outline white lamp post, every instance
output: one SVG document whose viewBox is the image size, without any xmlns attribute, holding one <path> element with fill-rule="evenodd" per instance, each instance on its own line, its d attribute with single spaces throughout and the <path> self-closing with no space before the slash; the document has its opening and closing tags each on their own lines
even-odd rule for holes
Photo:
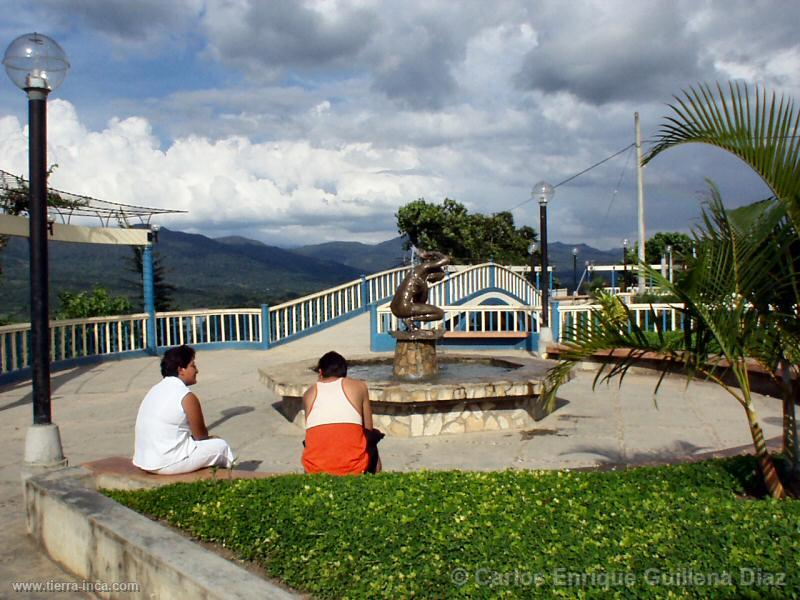
<svg viewBox="0 0 800 600">
<path fill-rule="evenodd" d="M 555 191 L 554 187 L 545 181 L 539 181 L 533 188 L 531 194 L 533 199 L 539 202 L 540 208 L 540 233 L 541 255 L 541 271 L 542 283 L 540 287 L 542 295 L 541 310 L 541 326 L 539 338 L 539 354 L 546 358 L 546 345 L 552 341 L 552 333 L 549 326 L 549 295 L 550 291 L 548 265 L 547 218 L 547 203 L 554 197 Z"/>
<path fill-rule="evenodd" d="M 42 34 L 28 33 L 13 40 L 6 50 L 3 61 L 7 73 L 12 82 L 27 93 L 29 108 L 29 227 L 33 420 L 33 424 L 26 437 L 25 463 L 30 466 L 57 466 L 65 464 L 58 429 L 51 421 L 50 384 L 50 352 L 48 286 L 47 215 L 46 101 L 48 94 L 62 83 L 69 67 L 65 52 L 54 40 Z"/>
</svg>

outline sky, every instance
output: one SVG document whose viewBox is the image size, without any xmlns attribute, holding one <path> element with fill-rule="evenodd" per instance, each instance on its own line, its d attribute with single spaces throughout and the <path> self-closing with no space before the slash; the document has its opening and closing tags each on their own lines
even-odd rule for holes
<svg viewBox="0 0 800 600">
<path fill-rule="evenodd" d="M 790 0 L 527 0 L 384 0 L 0 0 L 0 45 L 32 30 L 51 36 L 64 48 L 72 65 L 66 79 L 48 101 L 48 163 L 59 165 L 49 180 L 52 187 L 105 200 L 189 212 L 158 217 L 158 225 L 215 237 L 239 235 L 286 247 L 342 240 L 376 243 L 397 236 L 395 212 L 418 197 L 437 204 L 448 196 L 483 214 L 511 210 L 517 224 L 539 228 L 539 206 L 531 200 L 531 188 L 541 180 L 556 185 L 634 143 L 634 112 L 640 113 L 645 152 L 667 115 L 675 95 L 699 82 L 745 81 L 793 98 L 800 98 L 800 3 Z M 697 222 L 710 178 L 720 187 L 725 205 L 734 207 L 769 196 L 769 191 L 743 163 L 715 148 L 688 144 L 662 154 L 644 169 L 646 237 L 660 231 L 689 231 Z M 631 149 L 557 188 L 548 210 L 548 240 L 608 249 L 637 238 L 636 153 Z M 24 94 L 4 77 L 0 83 L 0 169 L 27 177 L 27 105 Z"/>
</svg>

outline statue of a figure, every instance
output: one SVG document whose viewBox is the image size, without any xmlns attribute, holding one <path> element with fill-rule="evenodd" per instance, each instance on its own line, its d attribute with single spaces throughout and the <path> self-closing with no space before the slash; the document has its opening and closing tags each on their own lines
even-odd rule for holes
<svg viewBox="0 0 800 600">
<path fill-rule="evenodd" d="M 420 265 L 414 266 L 397 289 L 390 306 L 392 313 L 404 322 L 408 330 L 415 330 L 419 327 L 413 321 L 435 321 L 444 318 L 444 312 L 441 308 L 427 303 L 428 297 L 428 284 L 440 281 L 445 277 L 444 267 L 450 263 L 450 257 L 442 253 L 434 251 L 421 251 L 418 255 L 422 261 Z"/>
</svg>

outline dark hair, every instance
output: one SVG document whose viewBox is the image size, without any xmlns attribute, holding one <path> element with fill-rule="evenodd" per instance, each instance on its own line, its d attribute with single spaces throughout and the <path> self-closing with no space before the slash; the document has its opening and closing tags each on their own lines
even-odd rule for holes
<svg viewBox="0 0 800 600">
<path fill-rule="evenodd" d="M 319 359 L 316 370 L 321 373 L 325 377 L 346 377 L 347 373 L 347 361 L 343 356 L 334 351 L 330 351 L 325 354 Z"/>
<path fill-rule="evenodd" d="M 178 376 L 178 372 L 179 368 L 187 368 L 196 355 L 194 349 L 187 345 L 182 345 L 170 349 L 165 352 L 161 362 L 161 373 L 163 377 L 172 376 Z"/>
</svg>

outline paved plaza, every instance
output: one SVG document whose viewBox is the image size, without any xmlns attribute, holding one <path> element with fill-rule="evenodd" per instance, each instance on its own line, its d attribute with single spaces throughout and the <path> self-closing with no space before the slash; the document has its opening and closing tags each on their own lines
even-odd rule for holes
<svg viewBox="0 0 800 600">
<path fill-rule="evenodd" d="M 403 439 L 386 437 L 380 447 L 384 470 L 453 469 L 473 470 L 582 468 L 600 465 L 675 461 L 725 451 L 750 451 L 751 441 L 744 412 L 736 401 L 717 386 L 700 382 L 687 386 L 683 377 L 666 378 L 654 404 L 655 377 L 645 374 L 629 374 L 621 388 L 615 383 L 592 391 L 593 371 L 583 371 L 561 389 L 558 409 L 529 430 L 488 432 Z M 369 354 L 369 317 L 365 314 L 323 331 L 267 351 L 251 350 L 199 351 L 197 358 L 199 377 L 194 390 L 200 398 L 211 431 L 231 442 L 243 467 L 268 472 L 301 472 L 300 457 L 303 431 L 287 421 L 273 406 L 279 400 L 258 381 L 258 367 L 314 358 L 333 348 L 346 356 Z M 147 390 L 160 379 L 158 357 L 143 357 L 127 360 L 111 361 L 52 374 L 53 421 L 60 427 L 64 452 L 72 466 L 109 456 L 132 455 L 133 429 L 138 405 Z M 39 552 L 26 533 L 20 473 L 26 431 L 32 419 L 30 382 L 0 387 L 0 423 L 2 455 L 0 478 L 0 598 L 53 598 L 52 593 L 38 595 L 12 592 L 12 581 L 75 581 Z M 756 406 L 768 440 L 781 435 L 781 401 L 756 395 Z M 61 593 L 58 598 L 75 598 L 87 596 Z M 515 352 L 501 352 L 502 356 L 514 356 Z"/>
</svg>

